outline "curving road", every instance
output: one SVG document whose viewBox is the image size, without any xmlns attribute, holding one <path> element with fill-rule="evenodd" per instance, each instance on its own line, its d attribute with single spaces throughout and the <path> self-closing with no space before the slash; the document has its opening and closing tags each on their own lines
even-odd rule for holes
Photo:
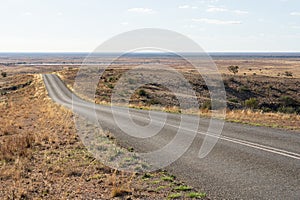
<svg viewBox="0 0 300 200">
<path fill-rule="evenodd" d="M 203 159 L 198 158 L 199 148 L 203 141 L 210 120 L 201 118 L 199 124 L 197 135 L 188 151 L 178 160 L 166 168 L 170 172 L 193 187 L 206 192 L 211 199 L 300 199 L 300 133 L 264 127 L 256 127 L 240 124 L 226 122 L 222 134 L 213 150 Z M 180 115 L 172 114 L 168 113 L 166 122 L 160 134 L 150 138 L 140 140 L 123 133 L 116 124 L 110 107 L 99 105 L 96 106 L 79 98 L 72 93 L 56 75 L 50 74 L 46 74 L 42 76 L 49 95 L 55 102 L 63 105 L 68 108 L 72 109 L 72 96 L 74 102 L 77 106 L 74 112 L 85 117 L 91 121 L 100 123 L 103 128 L 110 130 L 123 145 L 132 147 L 138 151 L 152 151 L 160 148 L 167 144 L 174 136 L 176 132 L 176 128 L 180 123 Z M 137 124 L 146 125 L 149 123 L 148 111 L 130 109 L 131 116 Z M 154 121 L 160 122 L 162 117 L 163 113 L 159 112 L 154 112 Z M 117 108 L 117 113 L 121 118 L 126 109 L 121 108 Z M 191 132 L 187 128 L 184 133 L 188 138 Z M 194 116 L 189 116 L 192 124 Z M 182 146 L 180 140 L 177 145 Z"/>
</svg>

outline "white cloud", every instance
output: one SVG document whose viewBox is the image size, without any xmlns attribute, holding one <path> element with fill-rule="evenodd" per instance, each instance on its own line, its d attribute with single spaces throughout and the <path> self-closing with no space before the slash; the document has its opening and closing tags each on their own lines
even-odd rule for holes
<svg viewBox="0 0 300 200">
<path fill-rule="evenodd" d="M 197 22 L 205 23 L 208 24 L 223 25 L 239 24 L 241 24 L 241 21 L 231 21 L 230 19 L 230 21 L 215 19 L 202 18 L 198 18 L 196 19 L 192 19 L 192 21 Z"/>
<path fill-rule="evenodd" d="M 205 11 L 210 12 L 225 12 L 229 10 L 225 8 L 215 7 L 211 7 L 209 8 Z"/>
<path fill-rule="evenodd" d="M 240 15 L 249 14 L 249 12 L 248 11 L 236 10 L 231 11 L 234 12 L 236 14 Z"/>
<path fill-rule="evenodd" d="M 177 7 L 180 9 L 185 9 L 190 8 L 190 5 L 182 5 Z"/>
<path fill-rule="evenodd" d="M 147 14 L 153 14 L 156 12 L 152 9 L 148 8 L 131 8 L 127 10 L 129 11 L 128 12 L 142 13 Z"/>
<path fill-rule="evenodd" d="M 295 16 L 300 16 L 300 12 L 291 12 L 290 15 Z"/>
<path fill-rule="evenodd" d="M 177 7 L 180 9 L 198 9 L 198 7 L 196 6 L 186 5 L 182 5 Z"/>
<path fill-rule="evenodd" d="M 250 13 L 248 11 L 236 10 L 230 10 L 226 8 L 222 7 L 208 6 L 210 7 L 206 9 L 206 12 L 230 12 L 240 15 L 246 14 Z"/>
<path fill-rule="evenodd" d="M 204 4 L 211 3 L 216 3 L 220 1 L 218 0 L 201 0 L 197 2 Z"/>
</svg>

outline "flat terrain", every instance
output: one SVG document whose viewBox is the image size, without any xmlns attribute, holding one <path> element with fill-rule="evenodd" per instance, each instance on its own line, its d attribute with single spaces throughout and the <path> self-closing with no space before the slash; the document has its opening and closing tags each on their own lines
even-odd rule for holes
<svg viewBox="0 0 300 200">
<path fill-rule="evenodd" d="M 297 199 L 299 195 L 299 145 L 300 117 L 299 113 L 300 57 L 234 57 L 214 56 L 213 58 L 223 78 L 227 95 L 226 120 L 245 124 L 226 123 L 223 137 L 208 157 L 204 159 L 195 159 L 193 155 L 197 154 L 204 135 L 198 136 L 187 153 L 165 171 L 144 174 L 122 173 L 106 166 L 100 160 L 95 160 L 92 154 L 85 147 L 76 133 L 74 122 L 74 114 L 64 107 L 57 104 L 49 97 L 42 78 L 42 74 L 56 73 L 71 90 L 76 76 L 85 55 L 75 54 L 50 55 L 46 54 L 31 55 L 8 55 L 0 55 L 0 72 L 6 72 L 7 77 L 0 77 L 0 113 L 1 118 L 0 129 L 0 199 L 37 199 L 41 198 L 54 199 L 60 198 L 67 199 L 127 199 L 170 199 L 175 198 L 188 199 L 189 197 L 209 199 L 239 199 L 243 197 L 259 199 Z M 83 97 L 83 99 L 105 105 L 109 105 L 112 91 L 122 74 L 135 66 L 152 63 L 168 64 L 178 70 L 194 86 L 201 107 L 188 113 L 202 116 L 199 132 L 205 132 L 208 124 L 207 117 L 211 116 L 209 94 L 202 79 L 186 62 L 172 58 L 126 57 L 120 59 L 109 67 L 99 82 L 94 100 Z M 186 112 L 179 109 L 177 100 L 172 93 L 159 85 L 149 84 L 140 88 L 131 96 L 130 107 L 142 109 L 139 111 L 133 110 L 136 116 L 148 116 L 146 110 L 152 109 L 169 112 L 171 126 L 178 124 L 177 113 Z M 116 125 L 110 123 L 111 116 L 107 113 L 104 124 L 108 131 L 99 131 L 105 145 L 112 144 L 122 152 L 153 150 L 166 144 L 173 137 L 171 127 L 165 127 L 166 132 L 154 138 L 145 145 L 141 145 L 130 138 L 125 137 L 121 131 L 109 130 Z M 239 72 L 234 75 L 226 68 L 231 65 L 239 65 Z M 103 57 L 94 61 L 105 66 L 110 59 Z M 113 161 L 118 154 L 113 153 L 105 153 L 106 158 Z M 85 125 L 93 131 L 98 130 L 92 122 Z M 251 104 L 245 104 L 251 98 L 256 100 Z M 100 113 L 106 106 L 99 105 Z M 123 164 L 127 165 L 129 160 L 124 160 Z M 146 122 L 135 120 L 142 124 Z"/>
<path fill-rule="evenodd" d="M 222 198 L 227 199 L 277 199 L 279 196 L 285 199 L 294 199 L 300 197 L 299 189 L 300 171 L 300 137 L 299 132 L 291 132 L 268 128 L 254 127 L 229 123 L 225 124 L 222 134 L 216 146 L 208 156 L 203 159 L 198 158 L 199 144 L 203 143 L 205 134 L 212 138 L 216 136 L 207 133 L 207 127 L 210 121 L 206 119 L 200 119 L 198 132 L 192 145 L 179 160 L 171 164 L 167 169 L 196 188 L 207 190 L 210 197 L 216 199 Z M 132 147 L 137 151 L 146 152 L 159 149 L 166 144 L 172 141 L 177 130 L 182 119 L 182 115 L 168 114 L 166 123 L 162 120 L 163 116 L 161 112 L 156 112 L 151 118 L 152 122 L 163 124 L 161 131 L 154 137 L 143 139 L 139 139 L 135 137 L 131 137 L 120 129 L 115 120 L 116 115 L 122 118 L 126 118 L 126 110 L 119 107 L 101 106 L 99 105 L 95 107 L 90 103 L 73 96 L 60 80 L 54 75 L 44 75 L 44 80 L 50 95 L 53 100 L 69 108 L 73 108 L 75 113 L 83 116 L 92 122 L 96 123 L 98 121 L 104 129 L 112 132 L 119 143 L 126 147 Z M 181 134 L 181 140 L 176 140 L 177 143 L 173 144 L 175 148 L 170 151 L 163 152 L 156 159 L 158 165 L 165 159 L 172 157 L 176 148 L 185 146 L 186 140 L 191 137 L 193 130 L 185 129 Z M 147 111 L 135 110 L 132 109 L 131 116 L 137 124 L 145 124 L 149 123 Z M 193 127 L 196 116 L 185 116 L 190 118 L 188 127 Z M 135 127 L 129 128 L 128 132 L 135 132 Z M 99 150 L 105 155 L 106 151 Z"/>
<path fill-rule="evenodd" d="M 71 111 L 55 103 L 49 98 L 41 75 L 11 75 L 5 78 L 1 78 L 1 88 L 3 92 L 0 97 L 0 176 L 0 199 L 166 199 L 175 196 L 190 199 L 205 199 L 206 193 L 199 192 L 164 171 L 160 171 L 153 173 L 122 173 L 106 166 L 91 155 L 77 135 Z M 114 138 L 105 132 L 104 141 L 114 143 Z M 93 125 L 88 125 L 89 129 L 96 130 Z M 106 155 L 112 157 L 115 155 Z"/>
</svg>

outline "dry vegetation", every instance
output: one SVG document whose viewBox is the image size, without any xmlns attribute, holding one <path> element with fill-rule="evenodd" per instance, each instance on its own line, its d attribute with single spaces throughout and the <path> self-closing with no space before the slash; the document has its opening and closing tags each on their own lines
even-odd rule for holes
<svg viewBox="0 0 300 200">
<path fill-rule="evenodd" d="M 105 166 L 94 158 L 84 147 L 76 134 L 73 122 L 72 113 L 68 110 L 52 102 L 47 95 L 40 75 L 16 75 L 1 78 L 1 94 L 0 111 L 1 115 L 0 128 L 0 199 L 165 199 L 182 198 L 186 199 L 197 198 L 206 198 L 204 193 L 198 193 L 193 189 L 185 185 L 163 171 L 147 174 L 134 174 L 117 171 Z"/>
<path fill-rule="evenodd" d="M 245 62 L 245 60 L 216 60 L 223 77 L 227 99 L 227 120 L 255 125 L 266 126 L 296 130 L 300 130 L 300 123 L 299 119 L 300 107 L 300 99 L 299 92 L 300 78 L 297 78 L 300 73 L 298 70 L 300 67 L 297 61 L 293 60 L 270 60 L 269 65 L 273 65 L 272 69 L 267 67 L 267 60 L 262 59 Z M 171 92 L 156 84 L 148 84 L 135 91 L 130 100 L 130 107 L 142 109 L 150 109 L 163 110 L 169 112 L 181 112 L 177 98 Z M 102 104 L 109 104 L 113 89 L 122 75 L 133 67 L 124 65 L 125 66 L 113 66 L 107 69 L 100 80 L 96 92 L 94 102 Z M 187 67 L 175 66 L 187 79 L 194 87 L 197 96 L 200 103 L 200 109 L 192 112 L 205 116 L 210 116 L 210 112 L 211 104 L 209 98 L 209 92 L 204 81 L 195 74 L 195 71 Z M 72 88 L 78 70 L 75 68 L 58 72 L 58 75 L 67 83 L 68 87 Z M 230 61 L 240 66 L 239 71 L 236 75 L 230 74 L 227 68 Z M 277 76 L 278 71 L 289 70 L 293 71 L 293 77 Z M 252 66 L 250 75 L 242 75 L 244 70 L 248 70 Z M 253 75 L 256 70 L 261 73 Z M 285 68 L 280 68 L 280 62 Z M 120 105 L 122 105 L 122 99 L 119 99 Z M 129 92 L 126 89 L 124 93 Z"/>
<path fill-rule="evenodd" d="M 266 76 L 276 78 L 281 77 L 285 77 L 285 72 L 288 71 L 292 72 L 294 78 L 300 78 L 300 59 L 298 58 L 252 58 L 246 59 L 242 58 L 238 59 L 234 58 L 227 59 L 219 58 L 221 59 L 216 59 L 215 62 L 219 69 L 221 73 L 228 74 L 229 74 L 227 67 L 231 65 L 238 66 L 240 67 L 239 74 L 244 75 L 248 75 L 246 76 L 257 74 L 255 75 L 259 75 Z"/>
<path fill-rule="evenodd" d="M 7 77 L 0 77 L 0 199 L 119 199 L 173 199 L 206 198 L 204 193 L 199 193 L 182 183 L 163 171 L 148 174 L 136 174 L 120 172 L 105 166 L 94 158 L 86 149 L 77 136 L 70 111 L 52 102 L 48 97 L 39 73 L 59 71 L 60 75 L 71 89 L 77 72 L 76 67 L 46 66 L 14 66 L 10 64 L 0 65 L 0 70 L 6 72 Z M 255 59 L 251 60 L 233 59 L 217 59 L 216 62 L 223 75 L 226 88 L 229 108 L 227 112 L 227 120 L 236 122 L 300 130 L 300 116 L 296 114 L 285 114 L 271 109 L 279 109 L 278 105 L 286 102 L 288 96 L 295 100 L 291 103 L 299 102 L 300 65 L 297 59 Z M 155 109 L 170 112 L 182 112 L 177 106 L 178 102 L 170 92 L 159 86 L 150 84 L 137 90 L 131 100 L 131 107 L 143 109 Z M 187 68 L 177 61 L 169 59 L 161 59 L 160 62 L 166 62 L 180 70 L 195 87 L 202 105 L 201 109 L 192 112 L 204 116 L 210 116 L 209 104 L 208 100 L 209 95 L 202 81 L 194 75 L 194 71 Z M 125 64 L 112 67 L 106 71 L 100 82 L 96 95 L 96 102 L 106 104 L 110 102 L 110 94 L 121 73 L 127 71 L 130 65 Z M 231 75 L 226 68 L 230 65 L 236 65 L 240 66 L 238 75 Z M 61 62 L 67 60 L 71 62 L 80 62 L 80 58 L 58 58 L 54 61 L 51 57 L 52 62 Z M 141 62 L 138 58 L 130 58 L 121 62 Z M 17 62 L 13 59 L 2 58 L 1 62 Z M 293 77 L 287 77 L 283 74 L 287 71 L 293 72 Z M 292 109 L 297 109 L 297 103 L 292 105 Z M 23 58 L 27 62 L 32 62 L 29 58 Z M 247 104 L 251 105 L 248 109 L 244 109 Z M 35 62 L 44 62 L 44 58 Z M 142 62 L 151 62 L 144 58 Z M 250 99 L 255 97 L 255 101 Z"/>
</svg>

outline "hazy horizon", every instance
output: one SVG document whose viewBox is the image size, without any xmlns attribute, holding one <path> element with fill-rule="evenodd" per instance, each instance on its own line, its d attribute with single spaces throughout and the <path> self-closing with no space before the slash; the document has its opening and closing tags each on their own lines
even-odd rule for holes
<svg viewBox="0 0 300 200">
<path fill-rule="evenodd" d="M 103 42 L 118 34 L 132 30 L 144 28 L 156 28 L 172 30 L 182 34 L 197 42 L 206 52 L 300 52 L 300 2 L 295 0 L 267 0 L 263 1 L 215 0 L 198 0 L 172 1 L 168 0 L 155 4 L 151 1 L 98 1 L 94 0 L 82 1 L 59 1 L 13 0 L 9 1 L 5 0 L 1 5 L 3 9 L 0 15 L 2 30 L 0 34 L 0 52 L 91 52 Z"/>
</svg>

